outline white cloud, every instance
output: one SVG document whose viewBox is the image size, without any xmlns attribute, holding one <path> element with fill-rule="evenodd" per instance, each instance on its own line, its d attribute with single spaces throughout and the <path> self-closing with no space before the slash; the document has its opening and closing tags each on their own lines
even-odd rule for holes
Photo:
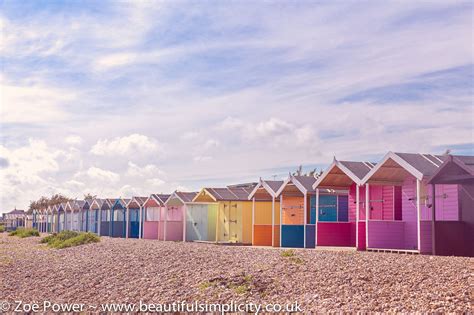
<svg viewBox="0 0 474 315">
<path fill-rule="evenodd" d="M 83 142 L 83 138 L 77 135 L 71 135 L 67 137 L 66 137 L 65 141 L 67 144 L 74 145 L 81 145 Z"/>
<path fill-rule="evenodd" d="M 162 180 L 158 178 L 154 178 L 146 180 L 147 186 L 148 187 L 153 189 L 154 188 L 162 186 L 165 184 L 165 181 Z"/>
<path fill-rule="evenodd" d="M 193 159 L 194 161 L 199 162 L 209 161 L 213 159 L 213 157 L 209 156 L 203 156 L 197 155 L 199 156 L 194 156 Z"/>
<path fill-rule="evenodd" d="M 120 175 L 114 172 L 96 167 L 89 167 L 85 173 L 90 179 L 94 180 L 98 180 L 104 182 L 108 182 L 115 183 L 119 181 L 120 179 Z"/>
<path fill-rule="evenodd" d="M 159 169 L 156 165 L 152 164 L 148 164 L 143 167 L 141 167 L 134 163 L 130 161 L 129 160 L 126 174 L 129 176 L 134 177 L 140 177 L 159 176 L 164 175 L 164 172 Z"/>
<path fill-rule="evenodd" d="M 36 85 L 30 86 L 19 86 L 8 84 L 0 84 L 0 122 L 5 123 L 23 123 L 54 122 L 66 119 L 69 115 L 60 106 L 74 100 L 76 96 L 73 92 L 54 88 Z"/>
<path fill-rule="evenodd" d="M 111 140 L 106 139 L 100 140 L 92 147 L 91 152 L 96 155 L 105 156 L 119 155 L 142 154 L 148 154 L 157 153 L 161 149 L 161 145 L 154 139 L 140 134 L 133 134 L 123 137 L 117 137 Z"/>
<path fill-rule="evenodd" d="M 133 53 L 115 53 L 117 54 L 112 54 L 101 57 L 96 60 L 96 62 L 95 66 L 97 70 L 104 70 L 115 67 L 119 66 L 123 66 L 132 63 L 137 59 L 137 55 Z"/>
<path fill-rule="evenodd" d="M 67 181 L 66 180 L 65 184 L 73 189 L 79 189 L 85 186 L 86 186 L 86 184 L 80 181 L 79 181 L 72 179 Z"/>
<path fill-rule="evenodd" d="M 257 125 L 256 130 L 256 131 L 259 135 L 267 137 L 269 136 L 273 136 L 277 134 L 281 134 L 292 130 L 294 127 L 289 123 L 285 121 L 281 120 L 277 118 L 270 118 L 269 120 L 261 122 Z"/>
</svg>

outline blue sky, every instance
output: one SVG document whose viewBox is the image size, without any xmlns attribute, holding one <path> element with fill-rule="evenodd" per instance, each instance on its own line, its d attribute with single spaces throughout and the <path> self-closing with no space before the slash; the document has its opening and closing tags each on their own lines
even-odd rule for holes
<svg viewBox="0 0 474 315">
<path fill-rule="evenodd" d="M 217 186 L 266 178 L 281 178 L 302 163 L 306 169 L 326 166 L 334 158 L 355 160 L 368 159 L 375 161 L 389 151 L 441 153 L 448 149 L 457 154 L 473 154 L 473 6 L 471 2 L 451 1 L 308 1 L 302 2 L 192 1 L 2 1 L 0 13 L 2 71 L 0 75 L 1 92 L 0 145 L 1 212 L 27 207 L 29 200 L 59 192 L 76 198 L 89 191 L 105 197 L 124 197 L 176 190 L 196 190 L 205 185 Z"/>
</svg>

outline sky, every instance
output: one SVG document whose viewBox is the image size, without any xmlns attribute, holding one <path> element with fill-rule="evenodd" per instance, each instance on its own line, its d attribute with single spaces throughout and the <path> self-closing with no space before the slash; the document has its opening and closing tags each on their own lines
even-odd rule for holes
<svg viewBox="0 0 474 315">
<path fill-rule="evenodd" d="M 45 1 L 35 0 L 15 1 L 1 0 L 0 5 L 0 212 L 27 208 L 31 200 L 57 193 L 80 199 L 86 193 L 107 197 L 147 196 L 152 193 L 170 193 L 175 190 L 196 191 L 205 186 L 215 187 L 267 178 L 284 178 L 300 164 L 307 170 L 326 167 L 334 159 L 379 161 L 388 151 L 442 154 L 449 148 L 453 154 L 474 154 L 474 93 L 473 4 L 469 1 L 157 1 Z"/>
</svg>

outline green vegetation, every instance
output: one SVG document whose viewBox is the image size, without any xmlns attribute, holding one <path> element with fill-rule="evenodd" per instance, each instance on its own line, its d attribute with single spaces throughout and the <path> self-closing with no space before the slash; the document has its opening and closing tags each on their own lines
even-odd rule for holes
<svg viewBox="0 0 474 315">
<path fill-rule="evenodd" d="M 291 257 L 295 256 L 295 254 L 294 250 L 290 249 L 286 250 L 284 250 L 281 252 L 281 256 L 284 257 Z"/>
<path fill-rule="evenodd" d="M 0 225 L 0 233 L 2 233 L 6 230 L 5 229 L 4 225 Z"/>
<path fill-rule="evenodd" d="M 290 262 L 297 264 L 301 264 L 304 263 L 304 260 L 300 257 L 297 256 L 294 250 L 290 249 L 286 250 L 284 250 L 281 252 L 281 256 L 284 257 L 288 258 Z"/>
<path fill-rule="evenodd" d="M 42 239 L 41 242 L 46 244 L 50 247 L 58 249 L 77 246 L 92 243 L 96 243 L 100 241 L 100 237 L 93 233 L 87 232 L 82 232 L 68 231 L 66 230 L 59 233 L 50 235 Z"/>
<path fill-rule="evenodd" d="M 31 228 L 17 228 L 16 230 L 9 233 L 9 236 L 16 236 L 22 238 L 37 236 L 40 236 L 38 230 Z"/>
</svg>

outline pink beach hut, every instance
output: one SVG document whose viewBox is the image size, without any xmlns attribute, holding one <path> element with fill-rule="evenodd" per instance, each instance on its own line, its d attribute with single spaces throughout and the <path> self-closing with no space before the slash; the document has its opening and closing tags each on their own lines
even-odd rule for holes
<svg viewBox="0 0 474 315">
<path fill-rule="evenodd" d="M 197 192 L 185 192 L 175 191 L 167 200 L 165 203 L 165 212 L 163 218 L 163 228 L 164 240 L 177 241 L 186 241 L 186 214 L 188 205 L 192 204 L 194 198 L 197 194 Z"/>
<path fill-rule="evenodd" d="M 364 250 L 366 245 L 365 236 L 365 209 L 364 205 L 365 199 L 365 185 L 362 184 L 362 179 L 373 169 L 375 164 L 370 162 L 339 161 L 334 158 L 333 163 L 320 175 L 312 187 L 316 190 L 316 204 L 317 214 L 315 215 L 316 223 L 316 246 L 335 246 L 354 247 L 360 250 Z M 347 208 L 342 206 L 341 202 L 345 203 L 345 194 L 339 195 L 335 201 L 335 212 L 334 220 L 320 220 L 324 206 L 320 206 L 322 202 L 320 197 L 323 192 L 339 191 L 348 191 Z M 393 198 L 389 197 L 385 206 L 393 208 Z M 390 193 L 393 193 L 393 186 L 388 186 Z M 382 186 L 375 187 L 371 186 L 372 190 L 380 189 Z M 382 212 L 381 207 L 377 207 L 377 211 Z M 391 216 L 385 216 L 385 219 L 394 218 Z M 371 213 L 375 216 L 379 216 L 379 214 Z M 374 191 L 372 194 L 379 194 Z"/>
<path fill-rule="evenodd" d="M 398 153 L 389 152 L 362 180 L 362 184 L 366 184 L 365 195 L 366 244 L 367 250 L 378 251 L 397 251 L 427 254 L 432 254 L 432 196 L 429 189 L 428 181 L 437 171 L 447 157 L 428 154 Z M 436 218 L 443 221 L 459 221 L 458 200 L 458 185 L 444 184 L 438 187 L 444 193 L 439 198 L 441 207 L 436 207 Z M 383 208 L 382 213 L 374 211 L 379 205 L 381 201 L 385 204 L 388 197 L 383 193 L 387 191 L 394 191 L 393 209 L 387 211 Z M 382 192 L 377 195 L 372 194 L 372 187 L 381 187 Z M 384 219 L 386 214 L 389 219 Z"/>
<path fill-rule="evenodd" d="M 431 178 L 429 182 L 431 185 L 431 196 L 435 196 L 431 206 L 432 224 L 432 253 L 436 255 L 449 255 L 474 257 L 474 156 L 455 156 L 449 155 Z M 457 212 L 458 210 L 457 220 L 447 220 L 443 217 L 437 217 L 438 209 L 447 206 L 449 190 L 443 185 L 456 185 L 458 197 Z"/>
<path fill-rule="evenodd" d="M 165 203 L 171 195 L 165 194 L 153 194 L 148 197 L 144 204 L 145 214 L 143 225 L 143 239 L 153 239 L 164 240 L 164 230 L 163 219 L 165 216 Z"/>
</svg>

